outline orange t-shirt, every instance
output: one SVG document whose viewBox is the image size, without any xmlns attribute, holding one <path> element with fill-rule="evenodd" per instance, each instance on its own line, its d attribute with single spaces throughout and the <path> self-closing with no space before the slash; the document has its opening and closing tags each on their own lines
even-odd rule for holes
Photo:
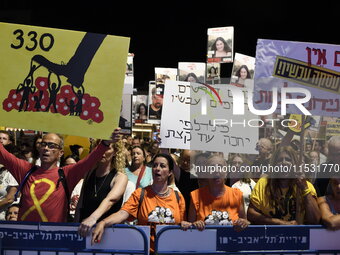
<svg viewBox="0 0 340 255">
<path fill-rule="evenodd" d="M 150 247 L 152 253 L 154 249 L 155 229 L 154 228 L 155 224 L 165 224 L 169 225 L 174 224 L 178 224 L 185 219 L 185 202 L 184 198 L 181 193 L 178 193 L 180 198 L 178 202 L 175 193 L 171 188 L 171 193 L 168 197 L 163 197 L 157 196 L 150 186 L 145 188 L 144 198 L 138 212 L 139 201 L 140 199 L 142 188 L 138 188 L 132 193 L 130 197 L 124 204 L 121 209 L 129 213 L 133 218 L 137 218 L 138 222 L 138 225 L 147 225 L 151 224 Z"/>
<path fill-rule="evenodd" d="M 204 221 L 208 225 L 231 225 L 233 221 L 237 220 L 239 217 L 238 213 L 242 200 L 242 193 L 239 189 L 226 186 L 225 187 L 226 190 L 222 196 L 216 197 L 210 194 L 209 188 L 210 187 L 206 186 L 199 189 L 195 190 L 191 192 L 191 200 L 196 210 L 196 220 L 200 220 Z"/>
<path fill-rule="evenodd" d="M 133 217 L 138 219 L 138 225 L 147 225 L 151 223 L 162 224 L 178 224 L 184 219 L 185 211 L 185 203 L 184 198 L 181 193 L 178 193 L 180 197 L 179 203 L 174 192 L 171 188 L 171 194 L 167 197 L 163 197 L 157 196 L 150 186 L 145 188 L 144 197 L 138 213 L 138 209 L 141 192 L 143 188 L 139 188 L 134 191 L 130 197 L 126 202 L 121 209 L 129 213 Z"/>
</svg>

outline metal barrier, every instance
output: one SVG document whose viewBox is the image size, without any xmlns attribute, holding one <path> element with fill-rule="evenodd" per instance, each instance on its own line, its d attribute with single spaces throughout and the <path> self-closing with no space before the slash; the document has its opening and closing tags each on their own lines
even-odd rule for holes
<svg viewBox="0 0 340 255">
<path fill-rule="evenodd" d="M 179 226 L 158 225 L 156 229 L 155 248 L 155 254 L 216 254 L 220 253 L 231 254 L 241 253 L 246 254 L 333 254 L 340 253 L 340 231 L 329 231 L 321 226 L 251 226 L 241 232 L 235 232 L 232 226 L 207 226 L 203 232 L 193 229 L 182 231 Z M 80 237 L 77 232 L 79 224 L 33 223 L 1 222 L 0 229 L 0 250 L 2 255 L 75 255 L 79 253 L 91 255 L 100 254 L 148 254 L 150 243 L 150 226 L 143 226 L 115 225 L 110 228 L 106 228 L 101 242 L 92 246 L 90 236 L 86 238 Z"/>
<path fill-rule="evenodd" d="M 106 228 L 101 242 L 91 245 L 91 237 L 83 238 L 78 235 L 77 231 L 79 224 L 65 223 L 33 223 L 5 222 L 1 222 L 0 229 L 0 243 L 2 243 L 1 251 L 1 255 L 30 255 L 35 254 L 39 255 L 44 252 L 48 252 L 49 255 L 58 255 L 62 253 L 69 255 L 76 255 L 77 253 L 96 254 L 114 254 L 118 253 L 123 254 L 149 254 L 150 232 L 149 226 L 133 226 L 120 224 L 111 226 L 113 228 Z"/>
<path fill-rule="evenodd" d="M 227 254 L 277 254 L 335 254 L 340 253 L 340 231 L 330 231 L 319 225 L 287 226 L 259 226 L 251 225 L 242 232 L 236 232 L 232 226 L 206 226 L 205 231 L 199 231 L 195 229 L 190 229 L 186 231 L 181 230 L 179 226 L 157 226 L 156 232 L 155 249 L 155 253 L 160 254 L 218 254 L 222 253 Z"/>
</svg>

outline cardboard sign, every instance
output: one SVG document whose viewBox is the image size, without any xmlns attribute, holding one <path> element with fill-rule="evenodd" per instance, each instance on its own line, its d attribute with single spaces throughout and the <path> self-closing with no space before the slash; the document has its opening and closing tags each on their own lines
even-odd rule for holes
<svg viewBox="0 0 340 255">
<path fill-rule="evenodd" d="M 0 23 L 0 53 L 2 60 L 0 66 L 1 91 L 0 96 L 1 105 L 0 114 L 3 125 L 14 127 L 88 137 L 108 139 L 112 131 L 118 124 L 128 49 L 129 45 L 129 38 L 98 34 L 5 23 Z"/>
</svg>

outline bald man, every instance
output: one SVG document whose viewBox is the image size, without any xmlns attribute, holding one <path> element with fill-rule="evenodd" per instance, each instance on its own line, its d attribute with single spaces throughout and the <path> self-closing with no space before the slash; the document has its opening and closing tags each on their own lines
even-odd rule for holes
<svg viewBox="0 0 340 255">
<path fill-rule="evenodd" d="M 266 138 L 260 138 L 256 146 L 256 148 L 259 152 L 259 154 L 257 158 L 255 160 L 252 165 L 254 166 L 258 166 L 259 168 L 259 172 L 257 173 L 252 173 L 252 177 L 255 181 L 259 179 L 262 174 L 261 166 L 267 166 L 269 163 L 272 153 L 273 149 L 273 145 L 270 139 Z"/>
<path fill-rule="evenodd" d="M 21 203 L 19 212 L 18 221 L 51 222 L 67 222 L 68 200 L 66 196 L 65 190 L 61 182 L 57 164 L 64 152 L 64 145 L 62 137 L 54 133 L 48 133 L 42 139 L 41 146 L 39 152 L 39 156 L 41 160 L 41 166 L 37 166 L 35 170 L 29 175 L 21 190 L 22 195 L 20 202 Z M 101 159 L 104 153 L 109 147 L 110 143 L 117 139 L 119 129 L 116 129 L 112 136 L 112 140 L 107 140 L 103 141 L 86 157 L 75 164 L 63 167 L 69 192 L 73 190 L 75 186 L 84 175 L 88 171 L 93 167 L 97 161 Z M 26 174 L 34 165 L 24 160 L 19 159 L 9 152 L 0 143 L 0 163 L 4 165 L 12 174 L 18 183 L 22 183 Z"/>
<path fill-rule="evenodd" d="M 174 171 L 175 179 L 175 183 L 178 188 L 182 194 L 185 200 L 186 204 L 186 208 L 189 208 L 190 202 L 190 193 L 194 190 L 199 188 L 198 183 L 197 177 L 193 176 L 192 175 L 190 171 L 191 169 L 191 157 L 193 157 L 193 152 L 190 150 L 182 150 L 180 154 L 178 167 L 176 167 Z"/>
</svg>

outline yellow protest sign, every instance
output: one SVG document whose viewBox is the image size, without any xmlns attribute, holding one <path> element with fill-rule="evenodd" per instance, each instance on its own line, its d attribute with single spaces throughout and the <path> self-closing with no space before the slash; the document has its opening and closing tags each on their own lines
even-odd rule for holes
<svg viewBox="0 0 340 255">
<path fill-rule="evenodd" d="M 81 159 L 85 157 L 89 154 L 90 150 L 90 142 L 88 138 L 76 136 L 65 135 L 63 136 L 64 140 L 64 155 L 67 156 L 72 154 L 71 147 L 69 146 L 73 146 L 78 145 L 82 147 L 82 152 L 80 155 L 80 157 Z"/>
<path fill-rule="evenodd" d="M 290 120 L 294 120 L 289 123 L 289 129 L 296 133 L 300 133 L 301 132 L 302 122 L 302 116 L 304 115 L 296 114 L 290 114 L 289 117 Z M 310 122 L 305 120 L 304 129 L 306 129 L 311 126 L 311 124 Z"/>
<path fill-rule="evenodd" d="M 1 125 L 28 129 L 45 131 L 86 137 L 101 138 L 108 138 L 114 128 L 118 126 L 129 42 L 129 38 L 100 34 L 4 23 L 0 23 L 0 54 L 1 58 L 0 69 L 1 90 L 0 95 L 0 109 Z"/>
</svg>

